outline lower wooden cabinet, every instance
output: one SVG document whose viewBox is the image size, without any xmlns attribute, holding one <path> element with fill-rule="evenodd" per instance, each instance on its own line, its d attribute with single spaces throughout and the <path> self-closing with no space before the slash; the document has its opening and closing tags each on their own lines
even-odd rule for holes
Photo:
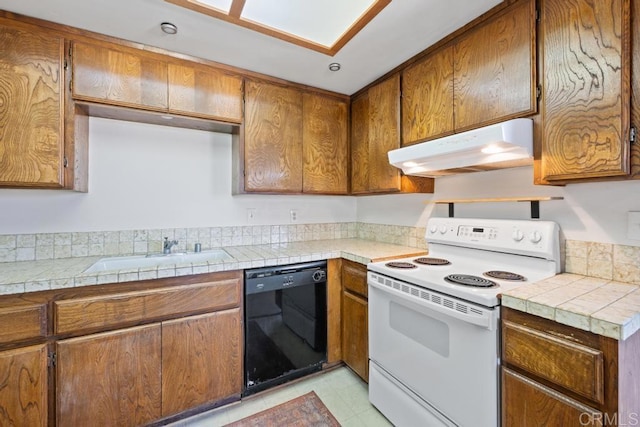
<svg viewBox="0 0 640 427">
<path fill-rule="evenodd" d="M 241 312 L 239 308 L 219 312 L 162 322 L 162 417 L 166 416 L 205 404 L 214 402 L 232 395 L 240 393 L 242 388 L 242 353 Z"/>
<path fill-rule="evenodd" d="M 47 395 L 48 391 L 47 348 L 44 343 L 32 346 L 10 350 L 0 352 L 0 426 L 31 427 L 46 426 L 48 417 L 48 402 Z"/>
<path fill-rule="evenodd" d="M 21 295 L 0 296 L 0 426 L 131 426 L 146 425 L 203 406 L 209 408 L 224 401 L 239 400 L 242 386 L 242 272 L 231 271 L 101 286 L 74 288 Z"/>
<path fill-rule="evenodd" d="M 603 413 L 527 378 L 507 368 L 502 369 L 502 379 L 503 397 L 502 401 L 503 415 L 503 425 L 524 427 L 531 426 L 563 426 L 578 425 L 591 426 L 602 425 Z"/>
<path fill-rule="evenodd" d="M 640 390 L 636 380 L 640 372 L 640 332 L 622 341 L 578 329 L 529 314 L 502 307 L 502 427 L 540 426 L 595 426 L 634 425 L 638 423 L 640 411 Z"/>
<path fill-rule="evenodd" d="M 343 286 L 342 301 L 342 353 L 343 361 L 363 379 L 368 382 L 368 312 L 366 266 L 351 261 L 343 260 L 341 281 Z"/>
<path fill-rule="evenodd" d="M 59 341 L 56 346 L 57 361 L 56 378 L 57 422 L 58 427 L 95 425 L 106 426 L 137 426 L 161 418 L 161 326 L 157 324 L 144 326 Z"/>
</svg>

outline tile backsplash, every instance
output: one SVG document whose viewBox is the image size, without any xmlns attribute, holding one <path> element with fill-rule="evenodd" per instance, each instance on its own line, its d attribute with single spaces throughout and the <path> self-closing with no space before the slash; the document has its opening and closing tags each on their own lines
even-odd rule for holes
<svg viewBox="0 0 640 427">
<path fill-rule="evenodd" d="M 116 256 L 139 255 L 162 252 L 163 237 L 180 242 L 173 251 L 193 251 L 195 243 L 201 243 L 203 251 L 211 248 L 335 239 L 355 238 L 426 249 L 424 238 L 425 228 L 367 223 L 350 222 L 346 223 L 333 223 L 257 226 L 212 227 L 194 228 L 122 230 L 118 231 L 58 233 L 0 235 L 0 262 L 26 261 L 94 256 Z M 564 272 L 630 283 L 640 284 L 640 247 L 571 240 L 566 240 L 564 247 Z"/>
<path fill-rule="evenodd" d="M 203 250 L 219 247 L 223 247 L 294 242 L 346 238 L 358 238 L 413 247 L 426 248 L 424 240 L 425 228 L 348 222 L 350 223 L 334 223 L 258 226 L 210 227 L 195 228 L 147 229 L 111 231 L 0 235 L 0 262 L 28 261 L 95 256 L 118 256 L 139 255 L 162 252 L 162 243 L 165 236 L 179 242 L 173 251 L 193 251 L 195 243 L 201 243 Z"/>
<path fill-rule="evenodd" d="M 567 240 L 565 244 L 565 272 L 630 283 L 640 284 L 640 247 L 581 241 Z"/>
</svg>

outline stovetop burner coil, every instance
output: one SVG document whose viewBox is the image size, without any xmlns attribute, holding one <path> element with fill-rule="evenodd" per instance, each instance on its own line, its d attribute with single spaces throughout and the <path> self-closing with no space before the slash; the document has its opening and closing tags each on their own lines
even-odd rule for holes
<svg viewBox="0 0 640 427">
<path fill-rule="evenodd" d="M 427 257 L 421 257 L 414 260 L 415 263 L 426 265 L 439 266 L 450 265 L 451 263 L 449 260 L 441 258 Z"/>
<path fill-rule="evenodd" d="M 498 286 L 497 283 L 482 277 L 472 275 L 458 274 L 453 274 L 445 277 L 445 281 L 450 283 L 468 286 L 485 288 L 494 287 Z"/>
<path fill-rule="evenodd" d="M 488 271 L 482 274 L 488 277 L 508 281 L 526 281 L 527 279 L 523 276 L 519 274 L 506 271 L 502 271 L 492 270 L 493 271 Z"/>
<path fill-rule="evenodd" d="M 387 267 L 401 269 L 411 269 L 416 268 L 418 267 L 414 264 L 407 262 L 392 261 L 385 264 Z"/>
</svg>

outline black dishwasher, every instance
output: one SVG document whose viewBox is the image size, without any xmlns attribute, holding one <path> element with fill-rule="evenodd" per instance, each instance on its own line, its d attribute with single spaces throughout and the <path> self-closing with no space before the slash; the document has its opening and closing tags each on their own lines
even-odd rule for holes
<svg viewBox="0 0 640 427">
<path fill-rule="evenodd" d="M 318 261 L 298 264 L 245 270 L 245 308 L 244 312 L 245 328 L 245 385 L 243 397 L 321 369 L 326 359 L 327 325 L 326 286 L 326 261 Z"/>
</svg>

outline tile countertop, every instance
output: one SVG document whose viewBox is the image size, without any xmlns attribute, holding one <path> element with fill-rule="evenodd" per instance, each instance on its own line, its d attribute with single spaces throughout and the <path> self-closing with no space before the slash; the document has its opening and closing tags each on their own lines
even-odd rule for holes
<svg viewBox="0 0 640 427">
<path fill-rule="evenodd" d="M 5 263 L 0 263 L 0 295 L 12 294 L 73 287 L 153 279 L 178 276 L 288 264 L 335 258 L 343 258 L 364 264 L 377 260 L 409 256 L 427 253 L 424 249 L 357 239 L 335 239 L 262 245 L 226 247 L 222 248 L 234 259 L 222 261 L 168 265 L 147 268 L 105 271 L 98 273 L 83 274 L 91 265 L 103 257 L 89 257 Z"/>
<path fill-rule="evenodd" d="M 580 329 L 619 340 L 624 340 L 640 329 L 640 286 L 631 284 L 572 274 L 564 273 L 539 282 L 502 293 L 502 305 L 545 318 Z"/>
</svg>

